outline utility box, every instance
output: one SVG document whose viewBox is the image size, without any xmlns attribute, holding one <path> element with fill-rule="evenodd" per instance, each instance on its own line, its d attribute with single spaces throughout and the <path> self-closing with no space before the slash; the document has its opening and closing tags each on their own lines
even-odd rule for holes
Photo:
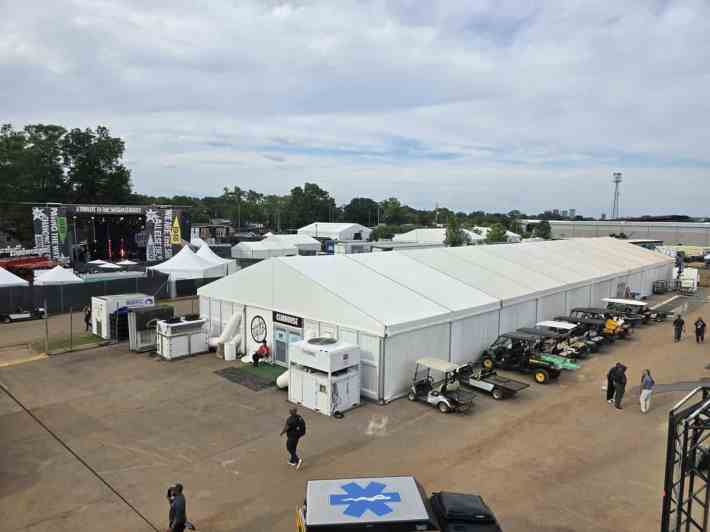
<svg viewBox="0 0 710 532">
<path fill-rule="evenodd" d="M 187 319 L 184 317 L 177 317 L 168 320 L 158 321 L 156 326 L 157 340 L 157 353 L 164 358 L 169 360 L 206 352 L 208 351 L 208 336 L 205 325 L 207 320 L 203 319 Z"/>
<path fill-rule="evenodd" d="M 157 305 L 153 306 L 133 308 L 128 311 L 129 345 L 129 349 L 136 352 L 155 351 L 157 341 L 156 326 L 158 321 L 170 319 L 174 317 L 174 310 L 172 306 L 166 305 Z"/>
<path fill-rule="evenodd" d="M 93 334 L 105 339 L 111 339 L 115 334 L 111 327 L 111 316 L 116 313 L 119 309 L 128 309 L 155 305 L 155 298 L 145 294 L 134 293 L 130 294 L 122 294 L 93 297 L 91 299 L 91 310 L 92 330 Z"/>
<path fill-rule="evenodd" d="M 326 415 L 332 415 L 337 412 L 342 413 L 360 404 L 360 351 L 358 346 L 329 338 L 314 338 L 289 344 L 289 383 L 288 387 L 289 401 Z"/>
</svg>

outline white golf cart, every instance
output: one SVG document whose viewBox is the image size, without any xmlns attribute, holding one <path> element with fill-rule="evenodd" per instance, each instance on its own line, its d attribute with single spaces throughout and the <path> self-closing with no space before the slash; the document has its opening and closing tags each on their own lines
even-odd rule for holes
<svg viewBox="0 0 710 532">
<path fill-rule="evenodd" d="M 436 407 L 443 413 L 468 411 L 473 405 L 474 393 L 460 389 L 457 372 L 461 366 L 439 359 L 427 357 L 417 360 L 414 376 L 408 396 L 409 401 L 422 401 Z"/>
</svg>

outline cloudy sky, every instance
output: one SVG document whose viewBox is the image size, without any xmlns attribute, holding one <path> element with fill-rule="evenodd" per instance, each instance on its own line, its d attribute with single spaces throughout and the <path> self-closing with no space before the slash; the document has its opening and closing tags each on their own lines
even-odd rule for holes
<svg viewBox="0 0 710 532">
<path fill-rule="evenodd" d="M 624 172 L 622 214 L 685 212 L 710 216 L 710 2 L 703 0 L 488 1 L 356 0 L 221 0 L 177 2 L 173 0 L 33 1 L 0 0 L 0 122 L 11 122 L 17 127 L 36 122 L 88 128 L 102 123 L 127 141 L 126 160 L 139 193 L 217 195 L 225 185 L 281 194 L 308 179 L 331 191 L 340 204 L 357 195 L 381 199 L 392 195 L 416 207 L 431 208 L 436 203 L 463 210 L 538 212 L 550 208 L 573 208 L 592 217 L 611 210 L 611 172 Z"/>
</svg>

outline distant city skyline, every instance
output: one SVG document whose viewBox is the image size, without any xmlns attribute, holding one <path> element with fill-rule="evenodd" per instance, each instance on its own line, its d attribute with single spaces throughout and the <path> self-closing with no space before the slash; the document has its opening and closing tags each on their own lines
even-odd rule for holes
<svg viewBox="0 0 710 532">
<path fill-rule="evenodd" d="M 562 1 L 518 2 L 259 0 L 209 2 L 209 7 L 165 1 L 92 3 L 69 1 L 13 3 L 0 20 L 1 120 L 19 128 L 29 123 L 50 123 L 83 128 L 104 124 L 127 142 L 125 164 L 131 169 L 135 192 L 157 195 L 219 195 L 225 185 L 281 194 L 309 180 L 330 191 L 341 205 L 360 195 L 378 200 L 393 196 L 412 207 L 433 209 L 436 202 L 453 210 L 540 213 L 554 205 L 589 216 L 612 212 L 612 172 L 623 172 L 621 215 L 666 214 L 710 215 L 710 166 L 708 117 L 710 113 L 710 3 L 702 1 L 636 0 L 576 4 Z"/>
</svg>

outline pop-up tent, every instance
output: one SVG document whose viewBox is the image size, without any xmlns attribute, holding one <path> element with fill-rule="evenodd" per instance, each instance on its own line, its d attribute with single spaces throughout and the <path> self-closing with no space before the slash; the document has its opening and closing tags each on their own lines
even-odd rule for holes
<svg viewBox="0 0 710 532">
<path fill-rule="evenodd" d="M 321 251 L 321 243 L 317 240 L 306 234 L 281 234 L 275 235 L 272 233 L 267 233 L 265 236 L 267 241 L 273 242 L 277 241 L 284 245 L 296 247 L 299 255 L 309 255 L 316 254 Z"/>
<path fill-rule="evenodd" d="M 168 274 L 171 281 L 187 279 L 195 279 L 221 277 L 225 275 L 225 270 L 224 266 L 211 263 L 201 257 L 198 257 L 188 246 L 184 246 L 176 255 L 162 263 L 148 268 L 163 273 Z"/>
<path fill-rule="evenodd" d="M 7 287 L 28 286 L 28 282 L 12 273 L 1 267 L 0 268 L 0 287 Z"/>
<path fill-rule="evenodd" d="M 227 275 L 231 274 L 237 271 L 236 261 L 232 259 L 226 259 L 218 256 L 207 244 L 201 246 L 196 254 L 196 256 L 205 260 L 212 264 L 222 266 L 224 269 L 224 274 Z"/>
<path fill-rule="evenodd" d="M 35 280 L 34 284 L 38 286 L 51 286 L 72 284 L 83 283 L 82 279 L 74 274 L 73 270 L 69 268 L 64 268 L 58 265 L 52 269 L 38 275 Z"/>
<path fill-rule="evenodd" d="M 239 259 L 259 260 L 273 257 L 290 256 L 299 254 L 297 248 L 290 244 L 281 241 L 276 237 L 271 237 L 264 240 L 252 242 L 241 242 L 232 248 L 232 257 Z"/>
</svg>

